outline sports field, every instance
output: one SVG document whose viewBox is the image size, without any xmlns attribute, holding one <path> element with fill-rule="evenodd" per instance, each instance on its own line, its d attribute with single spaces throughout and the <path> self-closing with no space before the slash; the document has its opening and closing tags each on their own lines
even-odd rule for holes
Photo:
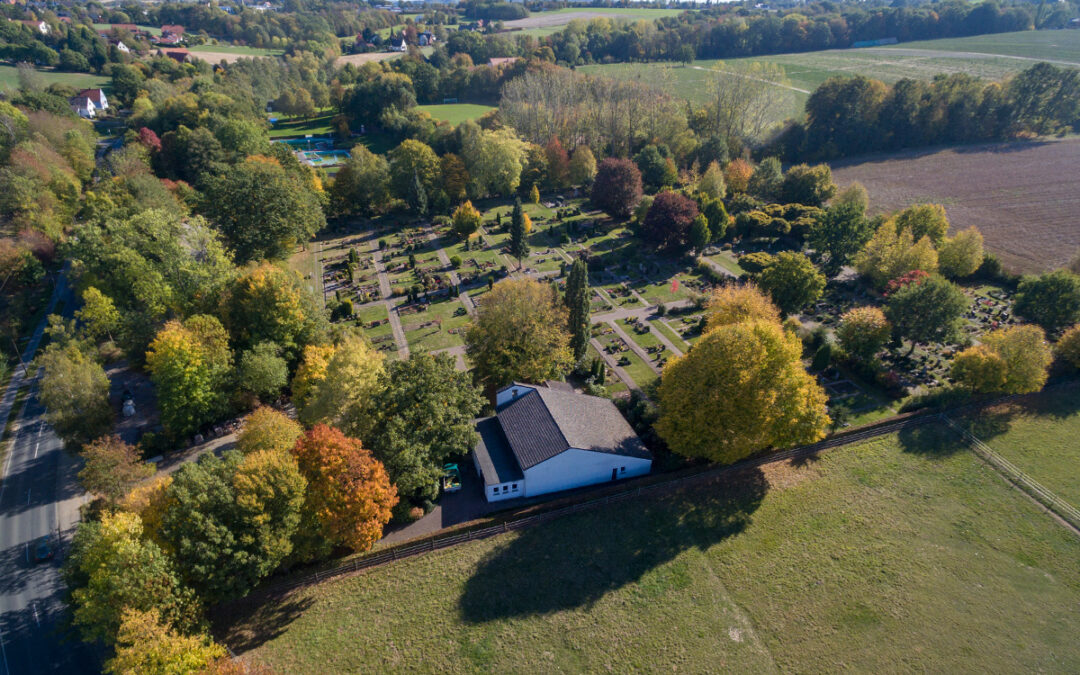
<svg viewBox="0 0 1080 675">
<path fill-rule="evenodd" d="M 75 73 L 46 70 L 39 70 L 46 86 L 56 83 L 65 84 L 77 89 L 90 88 L 103 88 L 108 90 L 111 84 L 111 77 L 82 73 Z M 0 89 L 16 90 L 19 86 L 16 66 L 0 65 Z"/>
<path fill-rule="evenodd" d="M 497 108 L 485 105 L 466 103 L 446 104 L 424 105 L 417 106 L 417 110 L 427 112 L 434 120 L 446 121 L 455 126 L 465 121 L 477 119 L 486 113 Z"/>
<path fill-rule="evenodd" d="M 1071 672 L 1080 668 L 1077 607 L 1080 602 L 1080 541 L 998 477 L 942 426 L 923 428 L 826 453 L 809 462 L 750 471 L 693 492 L 609 507 L 553 521 L 542 526 L 463 545 L 295 593 L 254 609 L 241 607 L 218 627 L 232 649 L 281 673 L 521 671 L 534 672 L 837 672 Z"/>
<path fill-rule="evenodd" d="M 708 71 L 719 63 L 736 64 L 754 62 L 776 63 L 784 69 L 787 81 L 781 85 L 789 98 L 776 116 L 779 121 L 799 114 L 810 92 L 831 76 L 860 74 L 892 83 L 902 78 L 930 79 L 939 74 L 966 73 L 989 80 L 1001 80 L 1026 68 L 1041 59 L 1049 59 L 1059 64 L 1080 66 L 1080 31 L 1026 31 L 1014 33 L 907 43 L 886 47 L 836 50 L 721 60 L 699 60 L 690 65 L 666 63 L 593 65 L 579 68 L 584 72 L 624 78 L 637 78 L 665 87 L 674 95 L 699 103 L 707 98 L 712 77 Z"/>
</svg>

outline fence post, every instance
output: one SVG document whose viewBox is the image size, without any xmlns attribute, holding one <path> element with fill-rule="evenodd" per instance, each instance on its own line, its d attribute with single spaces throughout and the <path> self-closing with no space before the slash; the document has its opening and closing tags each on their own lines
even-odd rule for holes
<svg viewBox="0 0 1080 675">
<path fill-rule="evenodd" d="M 502 530 L 504 533 L 507 532 L 507 522 L 504 520 L 502 524 Z"/>
<path fill-rule="evenodd" d="M 393 548 L 391 552 L 394 560 L 397 560 L 397 549 L 395 548 Z"/>
<path fill-rule="evenodd" d="M 435 539 L 431 538 L 429 541 L 430 546 L 429 550 L 434 552 L 435 548 Z"/>
</svg>

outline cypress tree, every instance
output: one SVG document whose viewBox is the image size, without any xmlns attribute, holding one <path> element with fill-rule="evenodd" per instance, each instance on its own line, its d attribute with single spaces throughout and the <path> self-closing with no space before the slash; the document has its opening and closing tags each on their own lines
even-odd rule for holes
<svg viewBox="0 0 1080 675">
<path fill-rule="evenodd" d="M 520 199 L 521 198 L 517 198 L 511 215 L 510 240 L 510 254 L 517 259 L 519 270 L 521 267 L 521 260 L 528 256 L 529 250 L 529 246 L 526 238 L 527 234 L 525 229 L 524 216 Z"/>
<path fill-rule="evenodd" d="M 587 352 L 591 331 L 588 274 L 585 262 L 579 258 L 575 260 L 570 270 L 566 286 L 565 302 L 568 308 L 569 320 L 569 328 L 571 335 L 571 346 L 576 360 L 582 359 Z"/>
</svg>

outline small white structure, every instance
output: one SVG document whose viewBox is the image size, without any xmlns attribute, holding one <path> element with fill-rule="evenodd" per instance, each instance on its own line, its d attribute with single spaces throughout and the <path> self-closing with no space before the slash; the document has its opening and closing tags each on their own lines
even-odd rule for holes
<svg viewBox="0 0 1080 675">
<path fill-rule="evenodd" d="M 42 20 L 23 20 L 19 22 L 23 24 L 33 31 L 35 30 L 42 35 L 49 35 L 51 32 L 51 28 L 49 24 Z"/>
<path fill-rule="evenodd" d="M 69 100 L 70 108 L 80 117 L 86 119 L 94 119 L 96 115 L 96 107 L 93 101 L 89 98 L 85 96 L 76 96 Z"/>
<path fill-rule="evenodd" d="M 124 43 L 120 40 L 117 40 L 115 44 L 118 51 L 125 54 L 130 53 L 130 48 Z"/>
<path fill-rule="evenodd" d="M 485 498 L 490 502 L 519 497 L 529 497 L 648 474 L 651 469 L 652 456 L 625 419 L 610 400 L 537 385 L 514 383 L 496 393 L 496 416 L 478 420 L 477 427 L 480 439 L 473 453 L 474 464 L 484 483 Z"/>
<path fill-rule="evenodd" d="M 99 88 L 92 89 L 85 89 L 78 92 L 76 98 L 87 98 L 93 102 L 95 109 L 103 111 L 109 109 L 109 104 L 105 92 Z"/>
<path fill-rule="evenodd" d="M 400 43 L 396 39 L 392 39 L 391 44 L 391 51 L 402 52 L 407 52 L 407 45 L 404 34 L 403 32 L 400 37 Z"/>
</svg>

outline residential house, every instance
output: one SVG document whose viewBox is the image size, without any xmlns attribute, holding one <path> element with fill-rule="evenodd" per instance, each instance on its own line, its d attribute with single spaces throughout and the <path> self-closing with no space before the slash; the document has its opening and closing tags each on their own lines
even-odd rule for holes
<svg viewBox="0 0 1080 675">
<path fill-rule="evenodd" d="M 433 45 L 437 42 L 437 38 L 431 31 L 425 31 L 418 34 L 417 38 L 419 46 L 428 46 Z"/>
<path fill-rule="evenodd" d="M 161 32 L 162 36 L 167 35 L 183 36 L 185 30 L 184 26 L 180 25 L 161 25 Z"/>
<path fill-rule="evenodd" d="M 116 40 L 115 45 L 118 51 L 126 54 L 130 53 L 130 48 L 124 43 L 120 40 Z"/>
<path fill-rule="evenodd" d="M 42 20 L 22 20 L 19 22 L 28 27 L 33 31 L 36 31 L 42 35 L 49 35 L 51 31 L 51 28 L 48 23 Z"/>
<path fill-rule="evenodd" d="M 490 502 L 520 497 L 529 497 L 648 474 L 651 469 L 652 456 L 614 404 L 608 399 L 580 394 L 567 387 L 563 389 L 540 385 L 515 383 L 498 391 L 496 395 L 496 415 L 478 421 L 476 426 L 480 439 L 473 452 L 474 465 L 484 484 L 485 499 Z"/>
<path fill-rule="evenodd" d="M 186 63 L 190 61 L 194 58 L 187 49 L 179 48 L 177 49 L 166 49 L 168 50 L 159 49 L 156 53 L 157 56 L 165 56 L 174 60 L 180 63 Z"/>
<path fill-rule="evenodd" d="M 94 103 L 89 97 L 83 96 L 77 96 L 68 100 L 72 111 L 82 118 L 87 119 L 94 119 L 96 115 L 96 107 Z"/>
<path fill-rule="evenodd" d="M 403 32 L 399 37 L 395 37 L 391 36 L 390 43 L 390 51 L 399 52 L 406 52 L 408 48 Z"/>
<path fill-rule="evenodd" d="M 107 110 L 109 106 L 105 92 L 99 88 L 93 89 L 85 89 L 78 92 L 76 98 L 87 98 L 91 100 L 97 110 Z"/>
</svg>

